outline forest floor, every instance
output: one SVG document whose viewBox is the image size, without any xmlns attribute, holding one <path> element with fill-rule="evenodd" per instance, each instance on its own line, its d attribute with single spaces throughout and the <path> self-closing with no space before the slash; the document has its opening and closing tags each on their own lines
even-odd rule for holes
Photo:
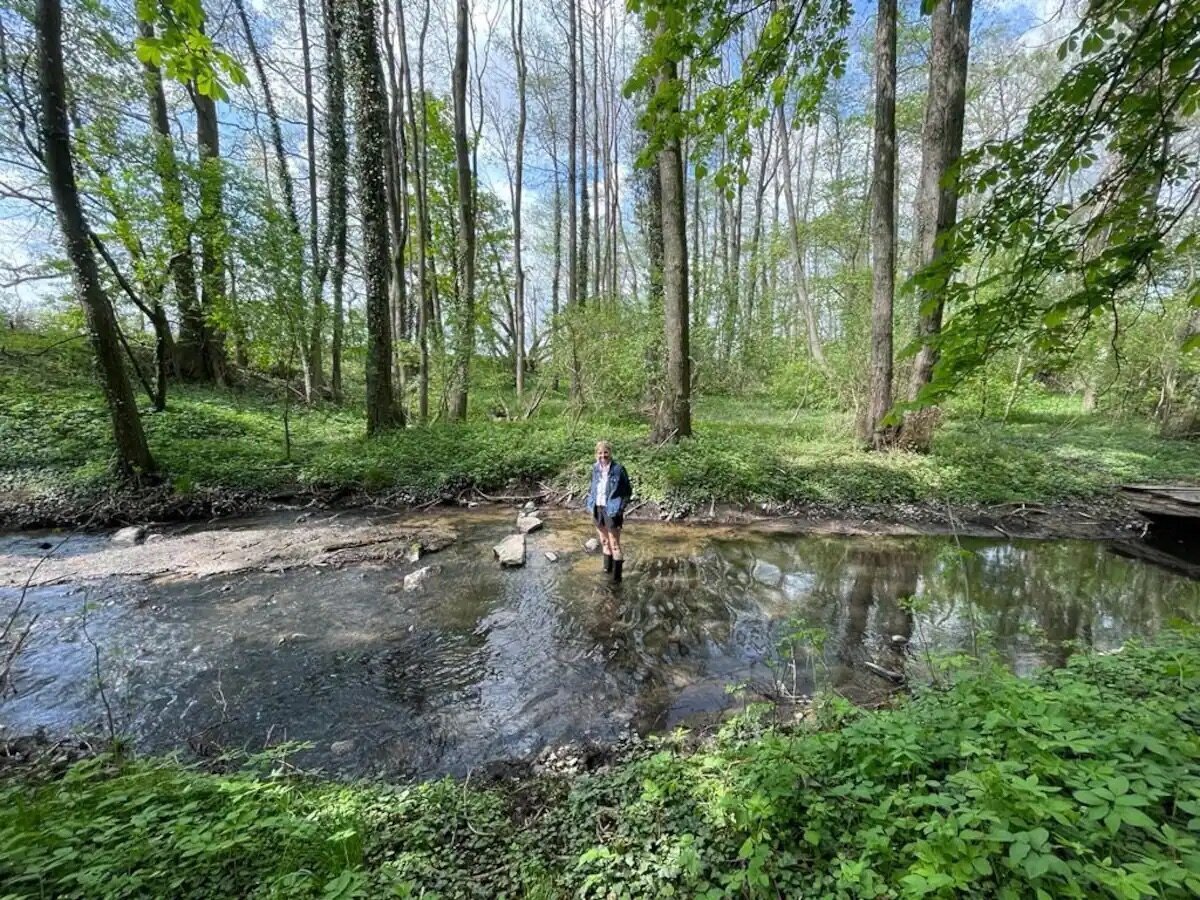
<svg viewBox="0 0 1200 900">
<path fill-rule="evenodd" d="M 467 503 L 535 497 L 544 505 L 582 505 L 595 440 L 609 438 L 635 482 L 631 516 L 731 521 L 779 517 L 790 526 L 839 531 L 887 529 L 999 531 L 1016 535 L 1110 536 L 1137 528 L 1137 518 L 1113 493 L 1117 485 L 1141 480 L 1196 481 L 1200 476 L 1200 448 L 1193 442 L 1160 438 L 1150 423 L 1102 414 L 1082 415 L 1076 398 L 1046 398 L 1015 408 L 1006 423 L 965 408 L 949 408 L 929 453 L 868 453 L 856 447 L 850 413 L 797 409 L 753 399 L 702 396 L 695 404 L 695 440 L 664 446 L 650 443 L 648 424 L 634 416 L 602 411 L 574 415 L 563 401 L 547 400 L 528 421 L 491 418 L 503 396 L 480 391 L 469 422 L 405 429 L 368 442 L 358 406 L 285 404 L 282 383 L 263 380 L 232 390 L 172 385 L 166 412 L 143 411 L 149 442 L 164 475 L 140 488 L 119 488 L 108 474 L 112 451 L 109 419 L 92 373 L 86 341 L 9 331 L 0 338 L 0 528 L 102 525 L 214 517 L 280 506 L 365 506 L 400 509 L 442 502 Z"/>
</svg>

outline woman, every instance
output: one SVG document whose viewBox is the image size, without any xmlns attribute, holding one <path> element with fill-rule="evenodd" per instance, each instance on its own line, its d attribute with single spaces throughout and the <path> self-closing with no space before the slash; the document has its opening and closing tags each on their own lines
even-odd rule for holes
<svg viewBox="0 0 1200 900">
<path fill-rule="evenodd" d="M 625 504 L 632 495 L 631 485 L 624 467 L 612 458 L 611 445 L 606 441 L 599 441 L 596 446 L 596 462 L 593 467 L 589 492 L 586 503 L 598 533 L 604 558 L 604 572 L 610 573 L 614 582 L 621 582 L 623 561 L 620 539 Z"/>
</svg>

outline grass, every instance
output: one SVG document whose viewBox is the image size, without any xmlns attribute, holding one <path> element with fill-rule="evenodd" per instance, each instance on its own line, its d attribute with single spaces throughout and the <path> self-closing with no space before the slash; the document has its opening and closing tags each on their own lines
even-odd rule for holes
<svg viewBox="0 0 1200 900">
<path fill-rule="evenodd" d="M 1100 657 L 1078 654 L 1065 669 L 1025 680 L 986 665 L 962 671 L 894 709 L 867 713 L 830 698 L 816 704 L 816 717 L 800 728 L 773 729 L 750 713 L 727 724 L 715 740 L 695 748 L 676 736 L 651 742 L 610 766 L 568 781 L 546 777 L 490 786 L 446 780 L 410 786 L 342 785 L 290 775 L 264 755 L 248 771 L 211 775 L 169 760 L 94 759 L 77 765 L 64 777 L 0 779 L 0 897 L 108 898 L 597 897 L 980 897 L 1195 897 L 1200 882 L 1200 636 L 1168 632 L 1157 645 Z"/>
<path fill-rule="evenodd" d="M 854 444 L 850 414 L 787 407 L 743 398 L 699 397 L 695 405 L 695 439 L 664 448 L 650 445 L 645 421 L 605 410 L 574 417 L 563 399 L 549 398 L 531 421 L 490 420 L 488 412 L 502 396 L 480 392 L 473 401 L 473 417 L 464 425 L 436 424 L 366 440 L 362 410 L 354 406 L 290 407 L 291 453 L 285 455 L 282 392 L 269 386 L 228 391 L 172 384 L 167 411 L 142 415 L 153 453 L 179 493 L 202 489 L 276 490 L 355 487 L 373 491 L 400 490 L 419 500 L 470 487 L 494 494 L 515 483 L 546 481 L 577 494 L 585 488 L 594 440 L 608 437 L 631 472 L 638 497 L 680 508 L 718 502 L 860 504 L 1054 502 L 1101 496 L 1123 481 L 1195 479 L 1200 470 L 1200 452 L 1192 442 L 1159 438 L 1150 422 L 1080 414 L 1073 398 L 1041 398 L 1034 407 L 1018 408 L 1007 424 L 951 410 L 929 454 L 864 452 Z M 92 376 L 88 347 L 82 340 L 55 345 L 63 337 L 13 332 L 4 335 L 0 363 L 0 490 L 33 499 L 68 492 L 84 498 L 107 487 L 112 448 L 108 418 Z"/>
</svg>

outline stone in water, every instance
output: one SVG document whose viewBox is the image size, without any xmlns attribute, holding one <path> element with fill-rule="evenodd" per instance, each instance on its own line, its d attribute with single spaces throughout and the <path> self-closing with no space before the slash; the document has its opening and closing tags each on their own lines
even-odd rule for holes
<svg viewBox="0 0 1200 900">
<path fill-rule="evenodd" d="M 525 534 L 514 534 L 506 538 L 493 548 L 494 555 L 502 567 L 517 567 L 525 565 Z"/>
<path fill-rule="evenodd" d="M 440 571 L 440 566 L 432 565 L 423 567 L 405 576 L 403 584 L 405 592 L 418 590 L 423 587 L 429 578 Z"/>
<path fill-rule="evenodd" d="M 523 534 L 527 534 L 539 530 L 543 527 L 543 521 L 535 516 L 529 516 L 523 515 L 518 517 L 517 522 L 517 529 Z"/>
</svg>

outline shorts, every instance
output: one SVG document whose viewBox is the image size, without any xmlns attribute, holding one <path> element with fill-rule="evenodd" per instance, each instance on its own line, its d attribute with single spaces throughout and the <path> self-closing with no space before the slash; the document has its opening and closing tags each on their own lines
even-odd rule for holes
<svg viewBox="0 0 1200 900">
<path fill-rule="evenodd" d="M 609 514 L 603 506 L 596 505 L 593 510 L 593 517 L 597 526 L 608 530 L 618 530 L 622 528 L 623 522 L 623 516 L 621 513 L 613 514 Z"/>
</svg>

